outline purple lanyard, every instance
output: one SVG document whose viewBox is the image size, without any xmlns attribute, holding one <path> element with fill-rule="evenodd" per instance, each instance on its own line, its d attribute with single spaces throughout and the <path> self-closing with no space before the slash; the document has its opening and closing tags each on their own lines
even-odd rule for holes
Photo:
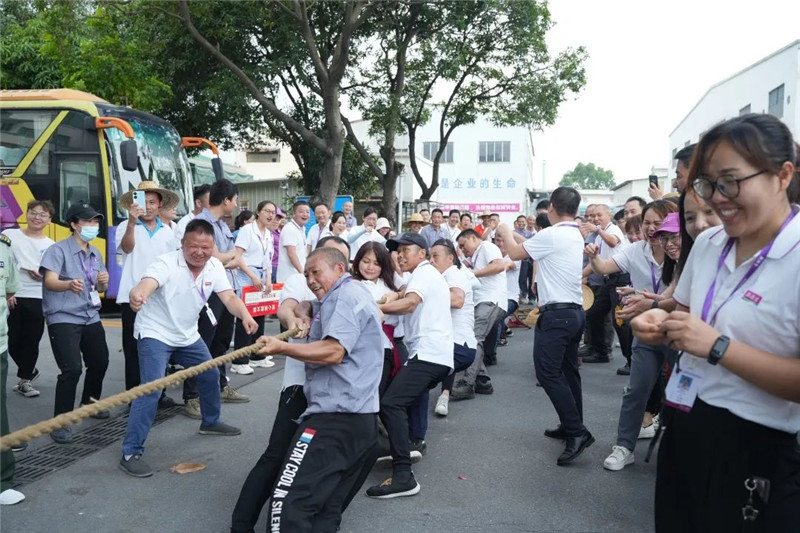
<svg viewBox="0 0 800 533">
<path fill-rule="evenodd" d="M 195 291 L 196 290 L 201 297 L 202 300 L 205 305 L 207 301 L 203 287 L 203 284 L 204 276 L 203 276 L 199 279 L 200 283 L 200 287 L 198 288 L 196 281 L 194 284 Z"/>
<path fill-rule="evenodd" d="M 736 241 L 736 238 L 729 238 L 724 247 L 719 258 L 717 270 L 712 283 L 707 293 L 702 310 L 701 319 L 710 325 L 715 325 L 719 311 L 730 301 L 733 296 L 753 275 L 764 262 L 776 239 L 796 215 L 798 211 L 792 210 L 792 211 L 780 228 L 775 238 L 771 241 L 759 252 L 754 261 L 746 273 L 729 295 L 719 306 L 714 312 L 709 322 L 708 318 L 715 295 L 717 279 L 727 257 Z"/>
<path fill-rule="evenodd" d="M 659 294 L 661 280 L 657 278 L 657 270 L 656 266 L 651 263 L 650 265 L 651 275 L 651 279 L 653 288 L 655 294 Z"/>
<path fill-rule="evenodd" d="M 576 223 L 558 223 L 560 224 L 556 224 L 556 226 L 563 227 L 572 227 L 579 228 L 578 224 Z"/>
<path fill-rule="evenodd" d="M 94 286 L 93 276 L 92 276 L 94 269 L 94 265 L 96 264 L 96 260 L 90 254 L 89 259 L 89 264 L 88 268 L 87 265 L 83 258 L 79 256 L 81 262 L 82 268 L 85 274 L 86 278 L 90 285 Z"/>
</svg>

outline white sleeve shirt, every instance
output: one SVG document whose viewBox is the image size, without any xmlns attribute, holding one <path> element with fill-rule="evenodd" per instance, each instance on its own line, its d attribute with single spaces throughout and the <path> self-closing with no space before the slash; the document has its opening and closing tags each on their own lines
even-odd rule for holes
<svg viewBox="0 0 800 533">
<path fill-rule="evenodd" d="M 450 309 L 449 287 L 443 276 L 427 261 L 423 261 L 414 269 L 407 284 L 405 294 L 416 293 L 422 300 L 412 313 L 404 316 L 405 328 L 405 335 L 404 339 L 409 351 L 409 357 L 416 357 L 420 360 L 442 365 L 453 368 L 453 330 Z"/>
<path fill-rule="evenodd" d="M 488 276 L 483 276 L 478 278 L 481 284 L 480 289 L 476 289 L 474 293 L 475 305 L 485 302 L 493 303 L 504 309 L 507 307 L 507 302 L 506 291 L 507 293 L 505 272 L 501 272 Z M 477 271 L 486 267 L 494 260 L 502 260 L 502 254 L 497 246 L 490 242 L 484 241 L 478 247 L 472 258 L 473 271 Z"/>
<path fill-rule="evenodd" d="M 282 282 L 286 280 L 293 274 L 303 274 L 303 272 L 296 270 L 289 258 L 286 246 L 295 246 L 295 252 L 302 268 L 304 266 L 307 252 L 306 247 L 307 243 L 304 228 L 301 228 L 294 220 L 290 220 L 281 231 L 279 245 L 279 254 L 277 274 L 277 281 Z"/>
<path fill-rule="evenodd" d="M 129 303 L 129 291 L 138 284 L 147 268 L 161 255 L 176 251 L 174 231 L 168 225 L 161 225 L 152 236 L 143 224 L 137 224 L 134 229 L 134 249 L 129 253 L 124 253 L 121 248 L 121 243 L 128 226 L 128 220 L 124 220 L 117 228 L 115 235 L 115 242 L 117 253 L 122 259 L 122 270 L 120 278 L 117 299 L 117 303 Z"/>
<path fill-rule="evenodd" d="M 264 269 L 271 268 L 273 251 L 273 245 L 272 234 L 270 230 L 266 228 L 264 236 L 260 232 L 256 222 L 253 222 L 241 228 L 238 235 L 235 243 L 235 247 L 242 249 L 243 253 L 242 257 L 247 265 L 251 267 L 256 267 Z"/>
<path fill-rule="evenodd" d="M 468 271 L 464 266 L 460 269 L 453 264 L 442 274 L 447 282 L 449 288 L 457 288 L 462 290 L 464 294 L 464 302 L 462 307 L 458 309 L 454 308 L 450 308 L 453 331 L 453 340 L 455 344 L 464 345 L 473 349 L 477 347 L 477 342 L 474 332 L 474 301 L 472 285 L 468 275 Z"/>
<path fill-rule="evenodd" d="M 607 244 L 599 234 L 596 235 L 595 242 L 599 248 L 599 256 L 603 259 L 608 259 L 626 247 L 628 244 L 627 240 L 621 229 L 615 224 L 611 222 L 604 228 L 604 232 L 620 239 L 617 245 L 613 247 Z"/>
<path fill-rule="evenodd" d="M 557 224 L 539 231 L 532 237 L 523 243 L 525 249 L 538 266 L 537 276 L 540 306 L 552 303 L 573 303 L 582 305 L 583 301 L 581 287 L 582 279 L 584 242 L 576 224 L 567 222 Z"/>
<path fill-rule="evenodd" d="M 668 288 L 662 281 L 663 263 L 657 263 L 653 255 L 651 246 L 645 241 L 639 241 L 623 248 L 618 252 L 614 253 L 611 259 L 617 266 L 621 272 L 630 274 L 632 286 L 636 289 L 650 291 L 659 294 Z"/>
</svg>

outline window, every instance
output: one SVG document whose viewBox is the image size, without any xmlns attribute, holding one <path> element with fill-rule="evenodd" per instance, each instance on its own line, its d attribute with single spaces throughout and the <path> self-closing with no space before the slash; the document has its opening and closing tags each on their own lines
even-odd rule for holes
<svg viewBox="0 0 800 533">
<path fill-rule="evenodd" d="M 752 113 L 751 112 L 751 106 L 749 103 L 748 105 L 744 107 L 739 110 L 739 116 L 740 116 Z"/>
<path fill-rule="evenodd" d="M 12 170 L 17 166 L 44 131 L 52 122 L 59 111 L 53 110 L 22 110 L 4 109 L 1 114 L 0 125 L 0 168 Z"/>
<path fill-rule="evenodd" d="M 440 146 L 440 142 L 423 142 L 423 156 L 427 159 L 433 161 Z M 448 142 L 446 147 L 440 158 L 440 163 L 453 163 L 453 142 Z"/>
<path fill-rule="evenodd" d="M 267 151 L 255 152 L 247 152 L 246 157 L 246 161 L 249 163 L 275 163 L 280 162 L 280 150 L 265 150 Z"/>
<path fill-rule="evenodd" d="M 479 162 L 510 162 L 510 141 L 489 141 L 487 142 L 479 142 Z"/>
<path fill-rule="evenodd" d="M 782 83 L 781 85 L 769 92 L 769 104 L 768 113 L 780 118 L 783 116 L 784 87 Z"/>
</svg>

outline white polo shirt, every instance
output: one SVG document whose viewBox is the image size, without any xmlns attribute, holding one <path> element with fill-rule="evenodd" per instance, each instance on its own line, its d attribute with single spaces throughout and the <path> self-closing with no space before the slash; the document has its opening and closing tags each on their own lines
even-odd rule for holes
<svg viewBox="0 0 800 533">
<path fill-rule="evenodd" d="M 142 277 L 154 279 L 160 285 L 137 314 L 134 329 L 134 338 L 153 338 L 173 347 L 186 347 L 201 339 L 197 327 L 199 313 L 206 303 L 212 292 L 218 293 L 232 289 L 222 263 L 216 258 L 210 258 L 199 275 L 194 278 L 186 262 L 182 249 L 161 255 L 146 269 Z"/>
<path fill-rule="evenodd" d="M 797 274 L 800 263 L 800 215 L 797 215 L 777 238 L 761 266 L 718 312 L 714 328 L 722 335 L 780 357 L 799 358 L 800 351 L 800 278 Z M 704 375 L 698 396 L 708 404 L 723 408 L 744 419 L 775 429 L 791 433 L 800 432 L 800 404 L 776 397 L 753 384 L 735 375 L 720 364 L 714 366 L 700 360 Z M 723 228 L 715 227 L 703 232 L 696 240 L 673 296 L 678 303 L 689 308 L 693 315 L 702 316 L 703 305 L 716 273 L 719 259 L 728 237 Z M 708 321 L 731 294 L 754 262 L 755 256 L 735 267 L 736 248 L 734 244 L 719 272 Z"/>
<path fill-rule="evenodd" d="M 605 232 L 619 239 L 619 242 L 614 248 L 607 244 L 599 234 L 597 234 L 594 242 L 599 248 L 599 257 L 603 259 L 609 259 L 624 249 L 629 244 L 623 232 L 617 225 L 611 222 L 602 230 Z"/>
<path fill-rule="evenodd" d="M 26 272 L 21 271 L 23 269 L 39 273 L 41 259 L 44 253 L 51 245 L 55 244 L 53 240 L 45 236 L 41 238 L 32 238 L 24 234 L 21 228 L 10 228 L 1 232 L 11 239 L 11 251 L 15 266 L 19 270 L 20 289 L 14 294 L 18 298 L 27 298 L 42 299 L 42 281 L 36 281 Z"/>
<path fill-rule="evenodd" d="M 453 265 L 442 274 L 449 288 L 456 288 L 461 289 L 464 293 L 464 301 L 463 305 L 460 309 L 452 308 L 450 310 L 452 322 L 453 338 L 455 344 L 463 345 L 475 349 L 477 346 L 477 341 L 474 334 L 474 302 L 472 284 L 467 273 L 468 271 L 465 267 L 459 268 Z"/>
<path fill-rule="evenodd" d="M 581 288 L 584 241 L 576 224 L 572 222 L 561 222 L 538 232 L 532 237 L 524 242 L 523 246 L 528 253 L 538 263 L 538 271 L 537 278 L 540 282 L 538 288 L 540 305 L 555 303 L 573 303 L 582 305 L 583 301 Z"/>
<path fill-rule="evenodd" d="M 384 283 L 382 279 L 379 278 L 375 281 L 361 280 L 360 282 L 365 286 L 370 293 L 374 301 L 378 302 L 387 292 L 392 292 L 390 288 Z M 386 315 L 384 321 L 386 324 L 394 326 L 400 321 L 398 315 Z M 383 339 L 383 349 L 392 349 L 393 345 L 391 340 L 384 332 Z"/>
<path fill-rule="evenodd" d="M 241 227 L 236 239 L 235 246 L 243 250 L 242 256 L 246 264 L 251 267 L 256 267 L 264 269 L 271 268 L 273 252 L 273 243 L 272 232 L 267 228 L 262 236 L 256 221 Z"/>
<path fill-rule="evenodd" d="M 325 237 L 331 235 L 331 232 L 327 223 L 321 230 L 319 223 L 312 225 L 309 231 L 307 237 L 307 244 L 311 246 L 311 251 L 315 250 L 320 240 Z"/>
<path fill-rule="evenodd" d="M 514 263 L 514 268 L 506 271 L 505 273 L 506 277 L 506 287 L 507 285 L 506 295 L 507 299 L 516 301 L 519 297 L 519 280 L 521 261 L 513 261 L 507 255 L 503 259 L 506 264 Z"/>
<path fill-rule="evenodd" d="M 286 300 L 291 299 L 299 303 L 305 301 L 315 301 L 316 297 L 308 287 L 305 278 L 303 274 L 293 274 L 284 282 L 280 297 L 279 306 Z M 288 387 L 298 385 L 303 386 L 305 383 L 305 365 L 303 362 L 290 357 L 286 357 L 282 385 L 282 391 Z M 308 343 L 306 338 L 299 339 L 290 338 L 288 343 Z"/>
<path fill-rule="evenodd" d="M 659 294 L 663 292 L 667 287 L 662 280 L 663 263 L 659 264 L 655 259 L 652 252 L 652 248 L 647 241 L 639 241 L 626 246 L 618 252 L 612 255 L 611 259 L 617 266 L 621 272 L 630 274 L 632 286 L 636 289 L 649 291 Z"/>
<path fill-rule="evenodd" d="M 304 227 L 299 226 L 292 218 L 284 227 L 281 231 L 279 243 L 279 255 L 277 271 L 277 281 L 282 282 L 288 279 L 291 275 L 296 273 L 303 274 L 302 270 L 297 271 L 289 259 L 286 246 L 294 246 L 299 261 L 302 267 L 304 267 L 307 254 L 306 246 L 307 244 Z"/>
<path fill-rule="evenodd" d="M 450 309 L 450 300 L 449 287 L 443 276 L 427 261 L 423 261 L 414 269 L 406 286 L 405 294 L 416 293 L 422 301 L 411 314 L 404 315 L 405 334 L 404 339 L 409 351 L 409 357 L 417 356 L 421 360 L 453 368 L 453 330 Z"/>
<path fill-rule="evenodd" d="M 354 243 L 350 243 L 351 256 L 349 260 L 353 261 L 359 249 L 368 242 L 379 242 L 385 246 L 386 239 L 379 234 L 376 230 L 369 232 L 365 232 L 357 238 Z M 357 233 L 363 229 L 361 226 L 357 231 L 351 231 L 351 234 Z"/>
<path fill-rule="evenodd" d="M 450 238 L 456 246 L 456 248 L 458 248 L 458 244 L 457 240 L 462 230 L 460 229 L 458 225 L 454 228 L 450 227 L 449 224 L 446 227 L 450 234 Z"/>
<path fill-rule="evenodd" d="M 177 224 L 174 230 L 175 236 L 179 248 L 180 246 L 180 242 L 182 239 L 185 232 L 186 226 L 195 218 L 195 214 L 193 212 L 189 212 L 189 213 L 182 217 Z"/>
<path fill-rule="evenodd" d="M 121 256 L 123 261 L 117 299 L 117 304 L 129 303 L 129 291 L 138 284 L 146 270 L 158 257 L 166 253 L 174 252 L 177 247 L 173 230 L 169 226 L 160 224 L 152 237 L 144 224 L 137 224 L 134 230 L 135 247 L 128 255 L 121 250 L 121 243 L 128 226 L 128 220 L 124 220 L 117 228 L 115 235 L 115 243 L 117 254 Z"/>
<path fill-rule="evenodd" d="M 506 279 L 505 272 L 501 272 L 489 276 L 477 277 L 481 284 L 480 289 L 475 290 L 474 295 L 475 305 L 485 302 L 493 303 L 505 310 L 507 309 L 506 286 Z M 497 259 L 502 260 L 502 254 L 497 246 L 490 242 L 484 241 L 478 246 L 470 261 L 473 266 L 473 272 L 484 268 Z"/>
</svg>

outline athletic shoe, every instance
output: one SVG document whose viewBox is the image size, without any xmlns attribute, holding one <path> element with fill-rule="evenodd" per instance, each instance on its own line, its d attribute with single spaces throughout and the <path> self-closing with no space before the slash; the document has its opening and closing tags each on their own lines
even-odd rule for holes
<svg viewBox="0 0 800 533">
<path fill-rule="evenodd" d="M 610 362 L 611 358 L 606 355 L 602 355 L 595 353 L 591 354 L 593 355 L 581 358 L 583 363 L 606 363 Z"/>
<path fill-rule="evenodd" d="M 491 395 L 494 391 L 493 386 L 491 382 L 481 382 L 480 380 L 476 380 L 474 390 L 476 394 Z"/>
<path fill-rule="evenodd" d="M 119 464 L 120 469 L 124 471 L 128 475 L 139 478 L 149 477 L 153 475 L 153 470 L 141 457 L 141 455 L 137 454 L 132 456 L 127 460 L 123 456 L 120 461 Z"/>
<path fill-rule="evenodd" d="M 505 338 L 501 338 L 498 342 L 498 346 L 504 347 L 507 346 L 508 342 L 509 341 Z M 496 364 L 496 359 L 494 359 L 494 364 Z"/>
<path fill-rule="evenodd" d="M 626 466 L 634 463 L 634 457 L 633 452 L 624 447 L 616 445 L 612 447 L 612 453 L 604 460 L 603 465 L 604 468 L 611 471 L 617 471 L 621 470 Z"/>
<path fill-rule="evenodd" d="M 471 399 L 475 398 L 475 392 L 474 387 L 469 385 L 466 381 L 462 379 L 457 382 L 451 391 L 450 396 L 451 400 L 456 401 Z"/>
<path fill-rule="evenodd" d="M 596 353 L 590 344 L 584 344 L 578 348 L 578 357 L 583 358 L 592 356 Z"/>
<path fill-rule="evenodd" d="M 237 428 L 220 422 L 220 423 L 213 425 L 207 425 L 201 424 L 199 431 L 199 434 L 204 435 L 234 436 L 241 434 L 241 430 Z"/>
<path fill-rule="evenodd" d="M 178 406 L 175 400 L 168 396 L 163 392 L 162 395 L 159 399 L 158 404 L 158 409 L 166 409 Z"/>
<path fill-rule="evenodd" d="M 407 483 L 394 483 L 393 478 L 389 478 L 379 485 L 368 488 L 365 494 L 369 497 L 380 499 L 389 499 L 397 497 L 412 496 L 418 494 L 421 488 L 419 484 L 412 475 Z"/>
<path fill-rule="evenodd" d="M 415 439 L 411 438 L 410 441 L 410 449 L 413 453 L 413 451 L 419 451 L 421 455 L 425 455 L 427 448 L 427 442 L 423 439 Z"/>
<path fill-rule="evenodd" d="M 50 433 L 50 437 L 57 443 L 62 444 L 68 444 L 72 442 L 73 438 L 71 429 L 68 427 L 57 429 Z"/>
<path fill-rule="evenodd" d="M 508 327 L 507 326 L 503 334 L 507 337 L 513 337 L 513 331 Z"/>
<path fill-rule="evenodd" d="M 202 417 L 199 398 L 193 398 L 191 399 L 185 400 L 185 404 L 182 413 L 183 415 L 193 419 L 202 419 Z"/>
<path fill-rule="evenodd" d="M 231 364 L 230 371 L 235 374 L 244 375 L 249 375 L 254 373 L 253 369 L 248 362 L 247 364 Z"/>
<path fill-rule="evenodd" d="M 438 399 L 434 410 L 437 415 L 443 416 L 447 416 L 449 412 L 449 396 L 444 395 L 440 395 Z"/>
<path fill-rule="evenodd" d="M 18 503 L 24 500 L 25 496 L 20 492 L 13 489 L 8 489 L 0 493 L 0 505 L 13 505 Z"/>
<path fill-rule="evenodd" d="M 268 356 L 263 359 L 251 359 L 249 365 L 253 368 L 269 368 L 275 366 L 275 362 L 272 360 L 272 356 Z"/>
<path fill-rule="evenodd" d="M 109 410 L 102 410 L 96 413 L 97 414 L 90 415 L 90 418 L 101 420 L 105 420 L 110 418 L 111 417 L 110 412 Z M 82 407 L 89 404 L 81 404 L 81 408 Z M 92 402 L 90 403 L 94 403 L 96 402 Z"/>
<path fill-rule="evenodd" d="M 240 393 L 228 385 L 226 385 L 221 393 L 221 401 L 224 403 L 246 403 L 250 402 L 250 398 L 245 395 Z"/>
<path fill-rule="evenodd" d="M 625 362 L 627 363 L 622 367 L 618 369 L 617 368 L 616 374 L 619 375 L 626 376 L 630 376 L 631 369 L 630 367 L 630 363 Z"/>
<path fill-rule="evenodd" d="M 16 445 L 12 445 L 11 448 L 12 452 L 20 452 L 25 450 L 29 447 L 27 441 Z"/>
<path fill-rule="evenodd" d="M 32 384 L 32 380 L 20 380 L 17 384 L 13 386 L 12 391 L 16 392 L 21 395 L 28 398 L 36 397 L 40 395 L 40 391 L 34 388 Z"/>
<path fill-rule="evenodd" d="M 379 468 L 388 468 L 392 467 L 393 463 L 392 457 L 385 449 L 384 451 L 385 455 L 378 457 L 376 461 L 375 466 Z M 411 450 L 410 453 L 410 459 L 412 464 L 415 464 L 421 461 L 422 457 L 422 453 L 417 450 Z"/>
<path fill-rule="evenodd" d="M 651 439 L 655 437 L 657 426 L 655 423 L 652 423 L 648 426 L 642 426 L 638 435 L 638 439 Z"/>
</svg>

